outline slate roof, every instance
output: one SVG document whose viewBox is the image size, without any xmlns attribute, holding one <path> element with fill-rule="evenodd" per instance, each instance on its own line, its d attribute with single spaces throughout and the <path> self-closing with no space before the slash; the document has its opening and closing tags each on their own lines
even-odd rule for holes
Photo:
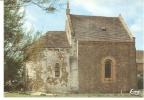
<svg viewBox="0 0 144 100">
<path fill-rule="evenodd" d="M 46 33 L 47 34 L 40 39 L 44 39 L 46 45 L 44 46 L 48 47 L 59 48 L 65 48 L 69 47 L 69 44 L 67 36 L 65 31 L 50 31 Z"/>
<path fill-rule="evenodd" d="M 70 15 L 71 22 L 72 24 L 72 28 L 76 37 L 78 40 L 91 41 L 121 41 L 123 42 L 128 41 L 132 41 L 132 39 L 129 35 L 127 30 L 124 27 L 122 23 L 118 17 L 109 17 L 95 16 L 91 16 L 75 15 Z"/>
<path fill-rule="evenodd" d="M 33 44 L 35 45 L 39 45 L 39 47 L 46 48 L 68 48 L 69 46 L 69 44 L 66 33 L 65 31 L 51 31 L 47 32 L 44 36 L 40 37 L 40 39 L 39 39 Z"/>
</svg>

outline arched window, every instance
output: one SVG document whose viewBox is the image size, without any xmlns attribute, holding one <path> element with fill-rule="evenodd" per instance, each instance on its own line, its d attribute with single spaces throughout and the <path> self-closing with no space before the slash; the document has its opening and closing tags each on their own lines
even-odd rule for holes
<svg viewBox="0 0 144 100">
<path fill-rule="evenodd" d="M 55 77 L 60 77 L 60 67 L 59 63 L 56 63 L 55 66 Z"/>
<path fill-rule="evenodd" d="M 111 82 L 115 81 L 116 77 L 116 71 L 115 73 L 116 69 L 116 62 L 114 58 L 109 56 L 102 59 L 102 68 L 101 66 L 102 71 L 101 69 L 102 82 Z"/>
<path fill-rule="evenodd" d="M 112 61 L 110 60 L 106 60 L 105 65 L 105 78 L 111 78 L 112 70 Z"/>
</svg>

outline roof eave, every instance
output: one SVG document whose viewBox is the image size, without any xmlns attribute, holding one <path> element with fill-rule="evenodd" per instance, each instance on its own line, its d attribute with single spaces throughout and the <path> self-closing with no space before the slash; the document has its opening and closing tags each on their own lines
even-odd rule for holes
<svg viewBox="0 0 144 100">
<path fill-rule="evenodd" d="M 74 35 L 74 31 L 72 23 L 71 16 L 69 13 L 67 16 L 68 22 L 72 35 Z"/>
<path fill-rule="evenodd" d="M 121 17 L 121 13 L 118 17 L 123 26 L 127 32 L 129 36 L 132 41 L 135 41 L 135 38 L 133 33 L 129 30 L 128 26 L 125 22 L 122 16 Z"/>
</svg>

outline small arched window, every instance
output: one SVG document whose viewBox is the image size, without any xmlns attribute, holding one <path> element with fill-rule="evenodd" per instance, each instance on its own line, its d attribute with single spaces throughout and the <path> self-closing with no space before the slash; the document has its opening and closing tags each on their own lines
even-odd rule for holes
<svg viewBox="0 0 144 100">
<path fill-rule="evenodd" d="M 60 67 L 59 63 L 56 63 L 55 66 L 55 77 L 60 77 Z"/>
<path fill-rule="evenodd" d="M 105 63 L 105 78 L 111 78 L 112 70 L 112 61 L 110 60 L 106 60 Z"/>
<path fill-rule="evenodd" d="M 114 58 L 109 56 L 107 58 L 106 56 L 103 60 L 102 58 L 102 70 L 101 74 L 102 78 L 102 82 L 114 82 L 116 78 L 116 73 L 115 75 L 116 71 L 115 73 L 116 69 L 116 62 Z"/>
</svg>

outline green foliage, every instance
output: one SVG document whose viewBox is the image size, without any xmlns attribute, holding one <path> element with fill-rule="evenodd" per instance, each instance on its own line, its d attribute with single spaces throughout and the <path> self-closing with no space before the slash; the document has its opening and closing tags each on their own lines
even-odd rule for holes
<svg viewBox="0 0 144 100">
<path fill-rule="evenodd" d="M 21 7 L 19 2 L 16 0 L 5 0 L 4 3 L 4 80 L 5 86 L 7 82 L 10 81 L 13 83 L 11 84 L 16 84 L 11 81 L 16 80 L 20 82 L 21 82 L 23 78 L 22 79 L 23 71 L 23 59 L 24 57 L 23 52 L 23 48 L 30 43 L 29 40 L 31 40 L 31 37 L 27 37 L 24 32 L 22 27 L 23 23 L 24 12 L 20 12 Z M 25 39 L 27 40 L 24 40 Z"/>
<path fill-rule="evenodd" d="M 11 86 L 15 88 L 21 84 L 21 82 L 24 82 L 23 78 L 24 76 L 24 62 L 30 54 L 28 55 L 24 53 L 25 48 L 27 48 L 34 42 L 38 39 L 41 34 L 40 32 L 37 32 L 35 36 L 32 36 L 31 31 L 29 33 L 25 33 L 23 29 L 23 27 L 24 19 L 23 21 L 24 16 L 24 12 L 22 12 L 20 11 L 22 7 L 23 7 L 27 4 L 29 5 L 33 4 L 38 6 L 43 9 L 47 11 L 51 11 L 51 12 L 55 10 L 54 3 L 59 0 L 4 0 L 4 83 L 6 87 L 8 86 L 9 88 L 9 85 L 7 85 L 7 82 L 11 82 L 12 84 Z M 12 82 L 15 80 L 18 82 L 16 87 L 16 83 Z"/>
<path fill-rule="evenodd" d="M 23 16 L 23 14 L 20 14 L 19 11 L 20 7 L 17 7 L 17 1 L 15 0 L 4 0 L 4 8 L 5 6 L 4 10 L 5 14 L 4 12 L 4 31 L 5 29 L 4 34 L 4 81 L 6 86 L 7 84 L 7 82 L 10 81 L 15 80 L 19 75 L 18 76 L 18 71 L 21 67 L 21 61 L 19 56 L 18 58 L 18 56 L 20 52 L 21 51 L 17 50 L 18 48 L 18 44 L 23 36 L 23 32 L 21 26 L 22 28 L 22 20 L 21 20 Z"/>
</svg>

